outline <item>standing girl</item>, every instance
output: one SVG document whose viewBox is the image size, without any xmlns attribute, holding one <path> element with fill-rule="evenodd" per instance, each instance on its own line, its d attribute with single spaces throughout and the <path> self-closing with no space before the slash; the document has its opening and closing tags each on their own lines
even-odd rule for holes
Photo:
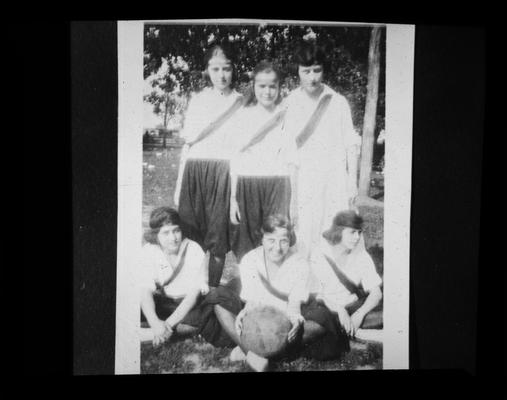
<svg viewBox="0 0 507 400">
<path fill-rule="evenodd" d="M 357 193 L 357 166 L 359 137 L 354 130 L 349 105 L 345 97 L 339 94 L 322 82 L 325 70 L 325 52 L 313 42 L 302 42 L 295 54 L 295 60 L 300 81 L 300 87 L 294 90 L 287 98 L 287 112 L 285 118 L 284 130 L 295 140 L 298 151 L 298 173 L 297 186 L 298 210 L 296 230 L 300 249 L 307 254 L 312 246 L 318 243 L 326 224 L 340 211 L 350 208 Z"/>
<path fill-rule="evenodd" d="M 277 214 L 289 216 L 289 211 L 295 207 L 295 196 L 291 196 L 295 182 L 295 163 L 296 149 L 293 141 L 289 140 L 281 129 L 285 111 L 280 105 L 280 72 L 270 61 L 261 61 L 253 70 L 252 87 L 253 94 L 250 106 L 243 109 L 236 121 L 238 125 L 235 137 L 237 151 L 231 160 L 231 198 L 230 217 L 233 224 L 239 225 L 232 242 L 232 248 L 239 262 L 246 253 L 260 245 L 262 236 L 261 230 L 262 222 L 268 215 Z"/>
<path fill-rule="evenodd" d="M 224 45 L 214 45 L 205 54 L 206 73 L 213 86 L 192 97 L 189 104 L 182 136 L 186 142 L 182 152 L 179 175 L 175 193 L 175 202 L 179 207 L 179 212 L 185 225 L 186 235 L 200 244 L 205 251 L 209 251 L 209 287 L 217 287 L 220 282 L 226 254 L 229 250 L 229 212 L 230 190 L 228 128 L 231 118 L 243 104 L 242 96 L 232 88 L 234 73 L 233 57 L 230 50 Z"/>
</svg>

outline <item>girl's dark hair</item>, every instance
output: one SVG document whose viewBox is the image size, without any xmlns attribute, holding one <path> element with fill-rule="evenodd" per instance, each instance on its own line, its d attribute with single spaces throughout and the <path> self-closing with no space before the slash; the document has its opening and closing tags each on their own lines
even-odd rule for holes
<svg viewBox="0 0 507 400">
<path fill-rule="evenodd" d="M 254 88 L 256 76 L 260 73 L 266 72 L 264 73 L 274 72 L 276 76 L 277 81 L 280 87 L 283 78 L 282 73 L 278 66 L 272 61 L 268 60 L 261 60 L 255 67 L 252 72 L 251 80 L 251 84 L 247 95 L 247 99 L 245 104 L 246 106 L 251 105 L 257 104 L 257 100 L 255 96 Z M 280 104 L 282 100 L 281 92 L 279 89 L 279 93 L 277 99 L 275 100 L 275 104 Z"/>
<path fill-rule="evenodd" d="M 313 41 L 301 41 L 298 45 L 295 52 L 294 56 L 294 60 L 296 71 L 298 66 L 304 66 L 306 67 L 314 65 L 322 65 L 325 72 L 327 69 L 327 60 L 326 53 L 324 47 L 319 45 Z"/>
<path fill-rule="evenodd" d="M 338 213 L 333 219 L 332 225 L 328 230 L 324 231 L 322 235 L 330 244 L 335 245 L 341 242 L 342 238 L 342 234 L 343 230 L 347 227 L 359 230 L 363 230 L 363 218 L 358 214 L 355 211 L 349 210 Z"/>
<path fill-rule="evenodd" d="M 264 219 L 261 229 L 261 234 L 269 233 L 273 233 L 276 228 L 283 228 L 287 230 L 289 238 L 289 245 L 292 246 L 296 244 L 296 238 L 294 230 L 292 225 L 287 217 L 281 214 L 273 214 L 275 215 L 270 215 Z"/>
<path fill-rule="evenodd" d="M 181 221 L 180 217 L 178 213 L 175 209 L 168 207 L 160 207 L 153 210 L 150 216 L 149 225 L 150 229 L 146 232 L 144 237 L 146 241 L 152 244 L 158 244 L 157 236 L 161 228 L 165 225 L 174 225 L 181 226 Z"/>
<path fill-rule="evenodd" d="M 211 83 L 207 70 L 209 61 L 216 55 L 223 55 L 226 59 L 230 60 L 233 71 L 231 85 L 233 88 L 237 79 L 237 73 L 235 65 L 236 63 L 236 57 L 235 53 L 232 48 L 228 43 L 224 42 L 225 43 L 214 43 L 207 48 L 204 55 L 204 70 L 203 75 L 207 83 Z"/>
</svg>

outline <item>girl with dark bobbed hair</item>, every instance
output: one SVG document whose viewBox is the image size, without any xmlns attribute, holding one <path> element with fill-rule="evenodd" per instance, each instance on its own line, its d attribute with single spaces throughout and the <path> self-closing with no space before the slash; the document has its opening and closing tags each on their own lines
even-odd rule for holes
<svg viewBox="0 0 507 400">
<path fill-rule="evenodd" d="M 181 221 L 180 217 L 178 213 L 175 209 L 168 207 L 161 207 L 154 209 L 150 215 L 149 226 L 150 229 L 146 231 L 144 237 L 147 242 L 154 245 L 160 245 L 158 237 L 161 228 L 165 225 L 181 226 Z"/>
<path fill-rule="evenodd" d="M 281 104 L 280 88 L 281 74 L 275 63 L 264 59 L 254 68 L 251 83 L 252 98 L 249 105 L 241 110 L 235 121 L 237 125 L 233 146 L 236 150 L 232 156 L 230 168 L 231 183 L 230 217 L 232 224 L 237 225 L 232 236 L 232 249 L 239 262 L 247 252 L 260 245 L 262 237 L 260 230 L 264 218 L 271 214 L 281 214 L 288 215 L 295 207 L 295 198 L 292 194 L 295 183 L 295 165 L 296 149 L 294 143 L 285 136 L 281 129 L 285 111 Z"/>
<path fill-rule="evenodd" d="M 182 234 L 181 221 L 177 211 L 168 207 L 159 207 L 152 211 L 149 223 L 150 228 L 145 235 L 147 243 L 143 246 L 140 270 L 141 302 L 142 318 L 151 328 L 142 332 L 157 346 L 167 341 L 175 334 L 185 335 L 199 334 L 215 346 L 229 346 L 233 344 L 216 319 L 213 306 L 220 303 L 223 308 L 236 313 L 241 309 L 241 303 L 233 298 L 224 297 L 219 289 L 211 293 L 208 288 L 205 258 L 204 252 L 199 245 Z"/>
<path fill-rule="evenodd" d="M 334 218 L 331 226 L 328 230 L 324 231 L 322 235 L 330 244 L 335 245 L 339 244 L 342 240 L 342 233 L 345 228 L 349 228 L 354 230 L 358 232 L 358 233 L 362 233 L 363 223 L 364 223 L 363 219 L 359 214 L 351 210 L 338 213 Z"/>
<path fill-rule="evenodd" d="M 325 71 L 328 69 L 328 63 L 325 50 L 322 46 L 317 46 L 314 42 L 308 41 L 303 41 L 298 44 L 294 56 L 294 62 L 297 69 L 299 66 L 310 67 L 314 65 L 321 65 Z"/>
<path fill-rule="evenodd" d="M 297 181 L 297 219 L 296 228 L 300 250 L 308 255 L 311 247 L 318 243 L 326 224 L 331 220 L 337 211 L 350 209 L 357 194 L 357 167 L 360 138 L 354 130 L 350 107 L 345 97 L 323 83 L 327 66 L 325 50 L 316 43 L 303 41 L 297 48 L 294 55 L 294 60 L 301 85 L 290 93 L 286 101 L 287 111 L 283 128 L 286 133 L 296 144 L 298 156 Z"/>
<path fill-rule="evenodd" d="M 360 328 L 382 328 L 382 320 L 381 302 L 382 296 L 382 280 L 376 270 L 373 260 L 364 246 L 363 229 L 363 218 L 354 211 L 350 210 L 340 212 L 334 217 L 330 228 L 323 232 L 321 242 L 312 249 L 310 256 L 311 277 L 310 282 L 310 291 L 331 310 L 337 314 L 340 324 L 348 336 L 355 337 Z"/>
<path fill-rule="evenodd" d="M 224 265 L 226 253 L 230 250 L 229 230 L 230 184 L 229 163 L 231 155 L 229 143 L 232 132 L 230 125 L 238 110 L 243 106 L 244 98 L 232 88 L 234 76 L 234 57 L 229 47 L 224 44 L 214 44 L 206 51 L 205 58 L 206 76 L 212 86 L 192 96 L 187 109 L 182 136 L 186 142 L 182 150 L 178 177 L 174 197 L 174 201 L 185 224 L 187 236 L 201 245 L 204 251 L 209 252 L 209 285 L 214 288 L 219 285 Z"/>
</svg>

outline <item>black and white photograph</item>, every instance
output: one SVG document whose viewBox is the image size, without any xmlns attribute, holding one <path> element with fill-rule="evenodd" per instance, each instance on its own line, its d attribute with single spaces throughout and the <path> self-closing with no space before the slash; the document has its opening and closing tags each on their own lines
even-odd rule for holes
<svg viewBox="0 0 507 400">
<path fill-rule="evenodd" d="M 160 374 L 408 369 L 409 272 L 414 26 L 367 23 L 225 19 L 214 20 L 118 21 L 118 224 L 115 370 L 116 374 Z"/>
</svg>

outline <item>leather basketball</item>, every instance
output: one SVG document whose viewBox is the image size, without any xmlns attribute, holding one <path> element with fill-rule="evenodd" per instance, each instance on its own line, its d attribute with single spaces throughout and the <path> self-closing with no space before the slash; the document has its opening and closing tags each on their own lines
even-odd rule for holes
<svg viewBox="0 0 507 400">
<path fill-rule="evenodd" d="M 287 337 L 292 325 L 286 314 L 276 308 L 269 306 L 262 306 L 247 311 L 242 321 L 242 329 L 240 338 L 244 347 L 258 355 L 268 358 L 280 354 L 287 347 Z"/>
</svg>

